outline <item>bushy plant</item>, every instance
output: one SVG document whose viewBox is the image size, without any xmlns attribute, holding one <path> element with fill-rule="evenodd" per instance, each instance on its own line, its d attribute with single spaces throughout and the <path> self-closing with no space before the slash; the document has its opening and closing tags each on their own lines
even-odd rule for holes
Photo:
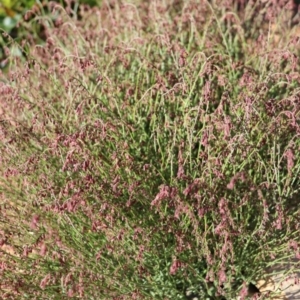
<svg viewBox="0 0 300 300">
<path fill-rule="evenodd" d="M 244 298 L 246 285 L 258 279 L 267 267 L 286 257 L 298 256 L 299 192 L 299 66 L 297 62 L 299 47 L 293 29 L 289 28 L 288 8 L 284 5 L 285 14 L 268 5 L 258 34 L 249 27 L 244 13 L 234 9 L 233 3 L 227 6 L 205 1 L 137 1 L 133 3 L 119 2 L 90 9 L 80 5 L 80 20 L 69 16 L 62 7 L 50 3 L 49 10 L 57 16 L 54 23 L 46 16 L 37 16 L 36 20 L 44 25 L 46 45 L 36 45 L 30 38 L 20 44 L 27 57 L 26 65 L 19 57 L 11 56 L 9 74 L 0 78 L 1 149 L 0 182 L 2 220 L 1 229 L 3 252 L 1 259 L 1 298 L 16 297 L 20 299 L 185 299 L 186 290 L 212 299 L 231 298 L 240 293 Z M 261 15 L 252 17 L 254 27 L 261 21 Z M 264 24 L 283 25 L 273 27 Z"/>
</svg>

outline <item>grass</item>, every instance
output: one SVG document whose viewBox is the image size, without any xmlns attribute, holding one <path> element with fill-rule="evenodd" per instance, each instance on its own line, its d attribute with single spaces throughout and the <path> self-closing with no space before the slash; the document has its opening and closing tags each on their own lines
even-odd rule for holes
<svg viewBox="0 0 300 300">
<path fill-rule="evenodd" d="M 22 44 L 27 58 L 11 56 L 8 74 L 3 74 L 0 81 L 1 104 L 1 163 L 0 170 L 2 255 L 1 259 L 1 298 L 12 299 L 185 299 L 185 291 L 192 287 L 204 297 L 231 299 L 244 291 L 244 286 L 259 279 L 267 267 L 274 265 L 284 256 L 298 256 L 299 190 L 299 66 L 296 61 L 299 51 L 295 28 L 291 27 L 288 8 L 268 5 L 238 11 L 235 3 L 218 5 L 206 1 L 196 4 L 192 1 L 137 2 L 122 2 L 84 10 L 68 15 L 61 6 L 54 6 L 56 20 L 45 15 L 37 16 L 31 22 L 42 22 L 46 39 L 44 44 L 36 44 L 33 38 Z"/>
</svg>

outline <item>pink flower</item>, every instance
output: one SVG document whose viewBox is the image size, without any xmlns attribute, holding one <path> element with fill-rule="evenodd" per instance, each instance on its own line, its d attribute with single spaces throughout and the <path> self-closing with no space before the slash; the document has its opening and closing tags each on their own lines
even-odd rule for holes
<svg viewBox="0 0 300 300">
<path fill-rule="evenodd" d="M 226 276 L 225 270 L 222 268 L 218 273 L 219 280 L 219 284 L 221 285 L 225 282 L 226 282 L 227 277 Z"/>
<path fill-rule="evenodd" d="M 38 227 L 39 217 L 38 215 L 34 215 L 31 221 L 30 227 L 32 230 L 36 230 Z"/>
<path fill-rule="evenodd" d="M 285 154 L 285 155 L 287 159 L 287 167 L 289 174 L 294 166 L 294 158 L 295 160 L 294 154 L 292 150 L 293 149 L 288 149 Z"/>
<path fill-rule="evenodd" d="M 175 275 L 177 271 L 181 266 L 182 265 L 180 261 L 176 259 L 175 260 L 174 259 L 170 268 L 170 273 L 171 275 Z"/>
<path fill-rule="evenodd" d="M 49 274 L 45 276 L 42 280 L 40 284 L 40 288 L 43 289 L 46 287 L 51 278 L 50 274 Z"/>
<path fill-rule="evenodd" d="M 248 287 L 245 281 L 243 284 L 243 287 L 240 292 L 239 295 L 241 299 L 242 300 L 243 300 L 247 297 L 248 293 Z"/>
</svg>

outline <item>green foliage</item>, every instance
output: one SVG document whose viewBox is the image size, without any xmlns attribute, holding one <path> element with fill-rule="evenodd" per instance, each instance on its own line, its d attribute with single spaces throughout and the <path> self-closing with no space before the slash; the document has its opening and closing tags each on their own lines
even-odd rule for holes
<svg viewBox="0 0 300 300">
<path fill-rule="evenodd" d="M 44 41 L 43 34 L 43 28 L 35 24 L 29 24 L 25 26 L 18 26 L 18 24 L 27 23 L 31 21 L 27 19 L 25 20 L 26 13 L 31 10 L 35 7 L 42 10 L 44 14 L 49 15 L 49 17 L 53 19 L 53 17 L 48 9 L 47 5 L 48 1 L 41 2 L 34 0 L 25 0 L 21 1 L 17 0 L 0 0 L 0 31 L 8 34 L 10 38 L 4 37 L 0 35 L 0 69 L 8 69 L 8 63 L 6 62 L 5 47 L 8 47 L 17 56 L 22 56 L 23 58 L 24 53 L 22 54 L 19 49 L 13 46 L 11 38 L 16 41 L 20 42 L 23 38 L 28 38 L 28 35 L 33 35 L 37 43 Z M 73 6 L 78 8 L 78 5 L 83 4 L 92 6 L 101 5 L 102 1 L 100 0 L 78 0 L 74 2 Z M 61 0 L 51 1 L 52 2 L 56 2 L 64 7 L 66 6 L 65 1 Z"/>
</svg>

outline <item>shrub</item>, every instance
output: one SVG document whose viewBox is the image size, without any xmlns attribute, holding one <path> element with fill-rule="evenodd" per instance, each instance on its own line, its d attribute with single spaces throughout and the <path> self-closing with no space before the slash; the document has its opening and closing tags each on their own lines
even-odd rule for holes
<svg viewBox="0 0 300 300">
<path fill-rule="evenodd" d="M 186 290 L 192 287 L 194 292 L 217 299 L 236 296 L 246 283 L 253 282 L 263 273 L 265 267 L 276 263 L 290 249 L 289 256 L 298 255 L 299 193 L 299 66 L 297 62 L 299 47 L 292 31 L 281 14 L 273 16 L 272 24 L 282 22 L 283 26 L 277 28 L 261 26 L 259 40 L 247 26 L 242 16 L 228 7 L 211 5 L 206 0 L 197 5 L 194 1 L 140 2 L 135 5 L 123 2 L 90 9 L 80 6 L 80 20 L 71 17 L 57 4 L 49 8 L 57 17 L 54 23 L 47 16 L 35 18 L 44 24 L 46 43 L 38 45 L 27 40 L 21 43 L 27 58 L 26 65 L 18 57 L 12 56 L 9 74 L 1 78 L 1 206 L 6 221 L 1 225 L 2 245 L 10 245 L 10 253 L 1 255 L 3 297 L 62 299 L 69 297 L 89 299 L 184 299 Z"/>
</svg>

